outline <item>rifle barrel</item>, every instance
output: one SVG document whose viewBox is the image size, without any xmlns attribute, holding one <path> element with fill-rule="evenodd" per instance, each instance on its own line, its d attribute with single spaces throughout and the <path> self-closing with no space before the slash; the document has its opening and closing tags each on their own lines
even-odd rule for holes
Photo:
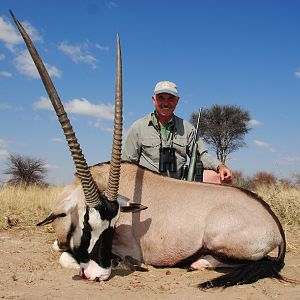
<svg viewBox="0 0 300 300">
<path fill-rule="evenodd" d="M 197 142 L 199 130 L 201 113 L 202 112 L 202 108 L 200 108 L 199 111 L 197 121 L 196 129 L 193 141 L 192 152 L 190 159 L 189 168 L 188 170 L 187 181 L 193 181 L 194 179 L 195 168 L 197 152 Z"/>
</svg>

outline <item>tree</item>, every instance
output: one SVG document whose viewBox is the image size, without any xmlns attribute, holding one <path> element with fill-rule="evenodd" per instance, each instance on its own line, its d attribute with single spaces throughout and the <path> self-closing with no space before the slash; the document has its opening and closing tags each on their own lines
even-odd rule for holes
<svg viewBox="0 0 300 300">
<path fill-rule="evenodd" d="M 225 105 L 213 105 L 211 108 L 202 110 L 199 126 L 200 126 L 199 132 L 204 141 L 212 147 L 220 161 L 225 164 L 229 154 L 237 150 L 245 145 L 244 138 L 245 134 L 249 132 L 251 128 L 249 127 L 250 115 L 248 111 L 243 111 L 239 106 Z M 190 122 L 196 126 L 198 115 L 198 113 L 192 113 Z"/>
<path fill-rule="evenodd" d="M 15 154 L 10 154 L 8 158 L 7 163 L 8 168 L 3 173 L 12 176 L 7 182 L 8 184 L 17 185 L 26 185 L 24 186 L 33 185 L 48 185 L 44 180 L 47 171 L 44 160 L 37 159 Z"/>
</svg>

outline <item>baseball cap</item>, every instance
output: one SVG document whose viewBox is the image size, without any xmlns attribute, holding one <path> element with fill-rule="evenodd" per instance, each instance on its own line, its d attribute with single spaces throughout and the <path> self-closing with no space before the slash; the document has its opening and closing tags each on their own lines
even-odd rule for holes
<svg viewBox="0 0 300 300">
<path fill-rule="evenodd" d="M 175 83 L 168 81 L 162 81 L 157 83 L 154 90 L 154 94 L 167 93 L 171 94 L 175 96 L 179 96 L 178 93 L 177 87 Z"/>
</svg>

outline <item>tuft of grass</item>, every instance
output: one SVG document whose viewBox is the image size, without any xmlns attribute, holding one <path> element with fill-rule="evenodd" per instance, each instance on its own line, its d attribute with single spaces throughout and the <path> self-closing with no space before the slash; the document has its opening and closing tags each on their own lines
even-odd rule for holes
<svg viewBox="0 0 300 300">
<path fill-rule="evenodd" d="M 284 229 L 286 237 L 287 245 L 287 252 L 294 252 L 298 253 L 300 250 L 300 234 L 299 230 L 300 222 L 300 189 L 292 186 L 287 186 L 284 182 L 279 184 L 273 184 L 269 185 L 263 184 L 255 186 L 255 192 L 265 200 L 271 207 L 279 219 Z"/>
<path fill-rule="evenodd" d="M 7 229 L 13 227 L 28 227 L 33 226 L 47 216 L 51 212 L 58 195 L 61 191 L 63 187 L 47 187 L 45 188 L 37 186 L 30 186 L 26 187 L 22 186 L 4 186 L 0 188 L 0 229 Z"/>
<path fill-rule="evenodd" d="M 281 222 L 286 225 L 300 225 L 300 189 L 293 187 L 288 187 L 284 184 L 262 184 L 255 186 L 255 192 L 265 200 L 272 208 Z"/>
</svg>

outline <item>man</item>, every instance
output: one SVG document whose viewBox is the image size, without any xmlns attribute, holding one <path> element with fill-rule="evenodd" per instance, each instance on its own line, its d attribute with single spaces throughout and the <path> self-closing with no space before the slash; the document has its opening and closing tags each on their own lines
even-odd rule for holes
<svg viewBox="0 0 300 300">
<path fill-rule="evenodd" d="M 163 81 L 156 84 L 152 98 L 153 103 L 155 107 L 155 111 L 138 120 L 130 127 L 124 146 L 122 153 L 122 160 L 134 162 L 155 172 L 175 178 L 180 178 L 183 167 L 187 160 L 187 156 L 191 156 L 193 138 L 195 134 L 195 129 L 193 125 L 173 114 L 179 100 L 177 87 L 175 83 L 168 81 Z M 205 147 L 203 140 L 199 138 L 198 143 L 198 150 L 201 156 L 201 160 L 205 169 L 209 169 L 218 172 L 207 181 L 217 182 L 215 176 L 219 182 L 230 182 L 232 178 L 232 171 L 215 158 L 209 155 Z M 204 182 L 206 176 L 204 171 Z"/>
</svg>

